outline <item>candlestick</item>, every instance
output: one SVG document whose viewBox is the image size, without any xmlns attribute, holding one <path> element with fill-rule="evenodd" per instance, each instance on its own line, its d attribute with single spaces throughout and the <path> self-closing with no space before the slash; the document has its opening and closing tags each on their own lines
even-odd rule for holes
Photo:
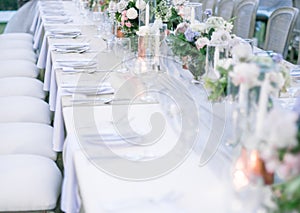
<svg viewBox="0 0 300 213">
<path fill-rule="evenodd" d="M 214 70 L 217 74 L 217 66 L 219 62 L 220 55 L 220 51 L 218 45 L 215 46 L 214 59 Z"/>
<path fill-rule="evenodd" d="M 247 104 L 248 88 L 246 84 L 245 83 L 241 83 L 239 87 L 239 95 L 238 102 L 239 100 L 239 105 L 241 112 L 245 113 L 246 108 Z"/>
<path fill-rule="evenodd" d="M 194 24 L 195 22 L 195 8 L 193 7 L 191 7 L 191 16 L 190 14 L 191 19 L 190 17 L 191 24 Z"/>
<path fill-rule="evenodd" d="M 148 26 L 149 26 L 149 16 L 150 10 L 149 12 L 150 7 L 149 9 L 149 3 L 147 3 L 146 6 L 145 22 L 145 25 Z"/>
</svg>

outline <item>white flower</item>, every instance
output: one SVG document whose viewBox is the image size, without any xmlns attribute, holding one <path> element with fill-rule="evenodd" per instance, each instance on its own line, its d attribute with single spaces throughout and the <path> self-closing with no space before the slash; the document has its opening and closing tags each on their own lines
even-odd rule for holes
<svg viewBox="0 0 300 213">
<path fill-rule="evenodd" d="M 241 63 L 234 66 L 233 72 L 230 72 L 229 75 L 231 78 L 234 85 L 239 85 L 242 83 L 246 84 L 248 87 L 249 88 L 259 84 L 258 75 L 259 77 L 259 68 L 256 64 L 248 63 Z"/>
<path fill-rule="evenodd" d="M 123 10 L 125 10 L 128 4 L 128 2 L 127 1 L 121 0 L 117 5 L 117 9 L 119 13 L 122 13 Z"/>
<path fill-rule="evenodd" d="M 129 8 L 131 9 L 128 9 L 126 15 L 128 18 L 129 19 L 131 19 L 132 20 L 137 18 L 138 16 L 137 10 L 133 8 Z"/>
<path fill-rule="evenodd" d="M 211 43 L 216 44 L 225 44 L 229 42 L 231 38 L 231 35 L 226 31 L 222 29 L 223 30 L 218 30 L 212 33 L 211 39 Z"/>
<path fill-rule="evenodd" d="M 207 28 L 208 30 L 212 29 L 219 30 L 219 29 L 221 30 L 225 29 L 225 25 L 227 22 L 221 17 L 215 17 L 211 16 L 213 17 L 209 17 L 206 22 Z"/>
<path fill-rule="evenodd" d="M 219 61 L 218 65 L 227 70 L 233 65 L 233 60 L 230 58 L 226 58 L 228 59 L 223 59 Z"/>
<path fill-rule="evenodd" d="M 136 8 L 140 10 L 144 10 L 146 6 L 146 2 L 143 0 L 137 0 L 135 6 Z"/>
<path fill-rule="evenodd" d="M 272 147 L 281 148 L 293 147 L 298 144 L 297 143 L 296 134 L 297 136 L 297 127 L 296 122 L 298 118 L 298 114 L 292 111 L 284 110 L 278 107 L 274 107 L 268 114 L 266 118 L 264 126 L 265 126 L 265 129 L 263 137 L 266 142 Z"/>
<path fill-rule="evenodd" d="M 150 27 L 148 26 L 141 26 L 137 32 L 135 33 L 139 36 L 144 36 L 150 34 Z"/>
<path fill-rule="evenodd" d="M 278 72 L 270 72 L 269 76 L 269 80 L 273 83 L 275 84 L 275 89 L 274 87 L 275 91 L 276 91 L 280 90 L 284 85 L 285 84 L 285 80 L 282 73 Z"/>
<path fill-rule="evenodd" d="M 200 37 L 200 39 L 199 37 L 195 43 L 197 48 L 200 49 L 204 47 L 205 45 L 209 44 L 209 39 L 205 37 Z"/>
<path fill-rule="evenodd" d="M 109 11 L 116 11 L 117 9 L 117 4 L 115 2 L 111 1 L 110 2 L 108 8 Z"/>
<path fill-rule="evenodd" d="M 173 0 L 173 4 L 176 5 L 183 5 L 185 2 L 185 0 Z"/>
<path fill-rule="evenodd" d="M 233 58 L 235 62 L 243 61 L 247 61 L 251 59 L 253 55 L 251 46 L 247 43 L 239 43 L 233 47 L 231 51 L 232 55 Z"/>
<path fill-rule="evenodd" d="M 204 33 L 206 29 L 206 27 L 205 23 L 193 23 L 195 24 L 191 24 L 190 27 L 193 31 Z"/>
</svg>

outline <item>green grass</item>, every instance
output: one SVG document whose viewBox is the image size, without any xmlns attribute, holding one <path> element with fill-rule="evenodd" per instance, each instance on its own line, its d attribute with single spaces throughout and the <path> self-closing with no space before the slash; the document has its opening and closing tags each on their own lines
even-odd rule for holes
<svg viewBox="0 0 300 213">
<path fill-rule="evenodd" d="M 7 23 L 0 23 L 0 34 L 2 34 L 5 28 L 6 24 Z"/>
</svg>

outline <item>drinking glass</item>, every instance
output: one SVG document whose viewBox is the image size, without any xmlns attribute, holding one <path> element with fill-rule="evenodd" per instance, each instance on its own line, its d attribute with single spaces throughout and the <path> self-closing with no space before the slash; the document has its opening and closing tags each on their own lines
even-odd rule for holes
<svg viewBox="0 0 300 213">
<path fill-rule="evenodd" d="M 228 45 L 227 43 L 221 44 L 213 44 L 215 43 L 207 45 L 206 62 L 206 77 L 207 77 L 211 79 L 218 79 L 220 76 L 220 74 L 217 67 L 218 67 L 219 62 L 222 60 L 226 60 L 228 57 Z"/>
<path fill-rule="evenodd" d="M 133 56 L 131 50 L 131 43 L 130 38 L 126 38 L 124 37 L 122 38 L 116 38 L 114 44 L 114 54 L 122 61 L 121 66 L 119 71 L 127 71 L 125 64 L 126 64 L 128 60 L 130 60 Z"/>
</svg>

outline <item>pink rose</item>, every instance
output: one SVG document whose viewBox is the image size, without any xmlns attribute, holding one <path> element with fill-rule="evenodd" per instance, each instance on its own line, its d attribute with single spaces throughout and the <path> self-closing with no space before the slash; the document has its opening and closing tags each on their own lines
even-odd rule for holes
<svg viewBox="0 0 300 213">
<path fill-rule="evenodd" d="M 131 22 L 127 22 L 125 23 L 126 27 L 130 28 L 132 26 Z"/>
</svg>

